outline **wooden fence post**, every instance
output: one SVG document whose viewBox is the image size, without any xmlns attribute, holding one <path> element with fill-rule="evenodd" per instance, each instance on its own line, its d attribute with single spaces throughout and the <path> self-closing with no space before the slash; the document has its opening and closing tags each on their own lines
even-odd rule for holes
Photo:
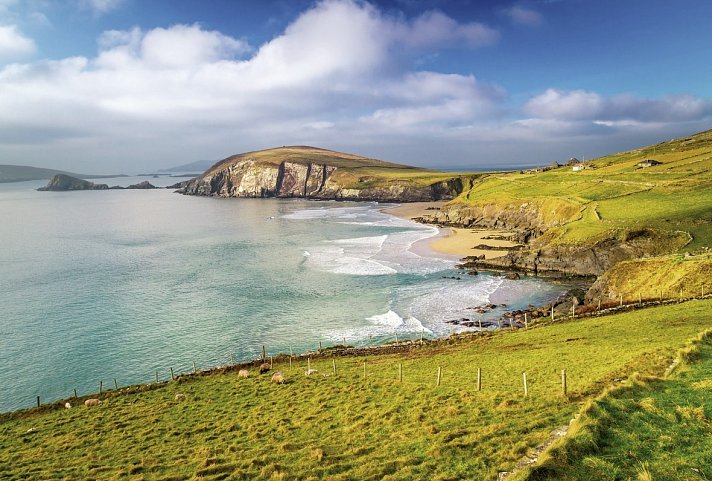
<svg viewBox="0 0 712 481">
<path fill-rule="evenodd" d="M 74 392 L 74 398 L 77 399 L 78 397 L 77 392 L 75 387 Z"/>
<path fill-rule="evenodd" d="M 528 388 L 526 372 L 523 372 L 522 374 L 523 376 L 524 397 L 528 397 Z"/>
<path fill-rule="evenodd" d="M 171 380 L 174 380 L 175 379 L 174 374 L 173 368 L 171 366 L 170 370 L 171 374 Z"/>
<path fill-rule="evenodd" d="M 323 351 L 322 350 L 322 341 L 319 341 L 319 352 Z"/>
<path fill-rule="evenodd" d="M 423 342 L 424 334 L 424 329 L 421 329 L 421 333 L 420 338 L 421 343 Z"/>
<path fill-rule="evenodd" d="M 482 330 L 482 320 L 481 318 L 478 320 L 479 328 L 480 333 Z"/>
<path fill-rule="evenodd" d="M 561 374 L 562 391 L 565 398 L 567 395 L 567 378 L 566 369 L 562 369 Z"/>
<path fill-rule="evenodd" d="M 266 352 L 265 345 L 262 345 L 262 361 L 264 362 L 266 359 Z"/>
<path fill-rule="evenodd" d="M 482 375 L 481 368 L 478 368 L 477 371 L 477 391 L 481 391 L 482 385 Z"/>
<path fill-rule="evenodd" d="M 118 390 L 118 386 L 116 378 L 114 378 L 115 389 Z"/>
<path fill-rule="evenodd" d="M 156 369 L 155 373 L 156 383 L 160 382 L 159 381 L 158 369 L 157 371 Z"/>
<path fill-rule="evenodd" d="M 441 367 L 438 367 L 437 374 L 437 386 L 440 386 L 441 380 Z"/>
<path fill-rule="evenodd" d="M 639 301 L 639 305 L 643 304 L 642 303 L 642 295 L 639 291 L 638 295 Z"/>
<path fill-rule="evenodd" d="M 598 302 L 598 311 L 602 310 L 601 309 L 601 300 L 599 297 Z"/>
<path fill-rule="evenodd" d="M 37 396 L 37 406 L 39 409 L 40 405 L 40 396 Z"/>
<path fill-rule="evenodd" d="M 100 380 L 100 385 L 99 394 L 101 395 L 103 391 L 103 382 L 104 381 Z"/>
<path fill-rule="evenodd" d="M 528 313 L 525 312 L 524 315 L 525 330 L 529 329 L 528 328 Z"/>
<path fill-rule="evenodd" d="M 623 296 L 621 293 L 620 298 L 620 306 L 623 306 Z"/>
<path fill-rule="evenodd" d="M 291 344 L 290 347 L 290 357 L 293 357 L 293 352 Z"/>
<path fill-rule="evenodd" d="M 193 373 L 196 373 L 197 372 L 196 365 L 195 361 L 193 361 Z"/>
<path fill-rule="evenodd" d="M 270 369 L 274 368 L 273 367 L 273 356 L 270 356 Z"/>
<path fill-rule="evenodd" d="M 398 334 L 396 330 L 395 333 L 395 340 L 397 344 L 399 342 L 398 338 Z"/>
<path fill-rule="evenodd" d="M 551 319 L 553 322 L 555 318 L 554 311 L 554 305 L 552 302 L 551 311 Z"/>
</svg>

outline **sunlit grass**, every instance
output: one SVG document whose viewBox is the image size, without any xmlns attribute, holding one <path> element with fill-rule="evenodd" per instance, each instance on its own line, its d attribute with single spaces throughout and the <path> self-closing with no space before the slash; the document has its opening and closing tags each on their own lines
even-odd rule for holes
<svg viewBox="0 0 712 481">
<path fill-rule="evenodd" d="M 311 366 L 319 373 L 305 378 L 306 359 L 295 360 L 291 371 L 286 360 L 276 363 L 273 369 L 283 372 L 288 382 L 284 385 L 271 384 L 269 375 L 258 375 L 254 368 L 249 379 L 239 379 L 235 373 L 183 378 L 151 391 L 108 398 L 97 408 L 76 407 L 41 413 L 24 412 L 0 417 L 0 461 L 4 479 L 349 479 L 496 479 L 498 471 L 509 470 L 525 452 L 545 440 L 553 429 L 567 422 L 586 400 L 611 383 L 636 370 L 648 375 L 662 372 L 682 343 L 709 325 L 710 300 L 557 324 L 500 334 L 466 337 L 416 347 L 404 354 L 334 358 L 337 374 L 329 357 L 311 359 Z M 561 369 L 567 369 L 570 399 L 563 398 L 560 383 Z M 483 391 L 476 390 L 477 367 L 483 368 Z M 529 398 L 523 397 L 522 374 L 527 371 Z M 441 386 L 436 386 L 438 367 L 442 368 Z M 186 395 L 186 401 L 175 401 L 177 392 Z M 403 365 L 403 382 L 398 381 L 399 365 Z"/>
</svg>

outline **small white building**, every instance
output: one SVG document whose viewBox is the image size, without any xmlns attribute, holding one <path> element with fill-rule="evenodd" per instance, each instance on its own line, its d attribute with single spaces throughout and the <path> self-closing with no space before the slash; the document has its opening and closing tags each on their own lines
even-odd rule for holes
<svg viewBox="0 0 712 481">
<path fill-rule="evenodd" d="M 572 168 L 573 171 L 581 171 L 585 169 L 585 165 L 583 163 L 580 163 L 573 165 Z"/>
</svg>

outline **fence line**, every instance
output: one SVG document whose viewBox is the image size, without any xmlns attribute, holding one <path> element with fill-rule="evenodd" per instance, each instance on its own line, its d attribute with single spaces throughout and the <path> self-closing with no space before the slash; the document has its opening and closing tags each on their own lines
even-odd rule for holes
<svg viewBox="0 0 712 481">
<path fill-rule="evenodd" d="M 560 317 L 554 320 L 571 319 L 577 317 L 591 317 L 610 314 L 631 309 L 673 304 L 691 300 L 712 299 L 712 294 L 702 286 L 701 291 L 702 297 L 682 297 L 683 289 L 680 298 L 668 298 L 661 301 L 643 297 L 639 294 L 637 301 L 621 304 L 623 296 L 619 297 L 618 306 L 603 305 L 599 299 L 595 310 L 590 309 L 591 304 L 584 306 L 581 311 L 572 306 L 571 317 Z M 417 343 L 424 344 L 431 342 L 446 341 L 451 337 L 431 339 L 424 338 L 424 332 L 415 333 L 414 339 L 401 339 L 394 343 L 387 343 L 374 346 L 358 347 L 346 346 L 342 349 L 334 349 L 338 344 L 332 347 L 324 349 L 321 340 L 317 351 L 307 351 L 296 356 L 297 360 L 306 358 L 308 369 L 312 369 L 310 356 L 315 354 L 321 357 L 327 356 L 370 355 L 366 351 L 373 349 L 372 355 L 385 354 L 376 351 L 380 349 L 407 347 Z M 234 353 L 230 353 L 231 364 L 213 366 L 206 369 L 198 370 L 196 362 L 192 361 L 193 373 L 179 373 L 175 375 L 173 367 L 169 367 L 170 375 L 170 380 L 174 381 L 182 376 L 207 374 L 229 370 L 233 368 L 250 366 L 265 360 L 267 356 L 266 345 L 262 345 L 261 358 L 256 360 L 247 360 L 235 362 Z M 457 338 L 462 335 L 473 336 L 492 333 L 491 329 L 483 328 L 481 318 L 478 330 L 453 334 Z M 561 387 L 564 397 L 568 396 L 567 376 L 565 368 L 561 370 Z M 517 329 L 541 326 L 548 324 L 547 322 L 530 323 L 525 312 L 524 319 L 524 326 L 517 326 Z M 477 368 L 477 391 L 481 391 L 483 381 L 481 368 Z M 155 384 L 162 385 L 169 381 L 160 381 L 159 370 L 155 370 L 155 382 L 148 385 Z M 293 349 L 289 346 L 289 369 L 292 370 Z M 438 369 L 436 385 L 440 387 L 442 371 L 440 366 Z M 103 395 L 106 391 L 103 385 L 103 380 L 99 380 L 99 395 Z M 525 396 L 529 394 L 526 379 L 526 373 L 523 373 Z M 500 318 L 498 331 L 507 332 L 506 326 L 502 324 Z M 366 362 L 363 361 L 363 380 L 367 378 Z M 121 392 L 116 378 L 113 378 L 115 391 Z M 403 382 L 402 363 L 399 367 L 399 381 Z M 128 389 L 147 385 L 143 383 L 139 383 L 126 387 Z M 336 361 L 332 358 L 332 371 L 336 375 Z M 63 399 L 47 403 L 50 405 L 62 403 L 67 399 Z M 41 397 L 36 395 L 37 407 L 41 407 Z M 512 318 L 509 322 L 510 331 L 515 329 Z M 74 399 L 79 399 L 76 387 L 73 391 Z M 287 358 L 286 354 L 279 353 L 276 358 Z M 270 355 L 270 368 L 272 368 L 274 355 Z M 552 319 L 554 319 L 554 309 L 552 304 Z M 90 396 L 95 393 L 90 393 L 83 396 Z"/>
</svg>

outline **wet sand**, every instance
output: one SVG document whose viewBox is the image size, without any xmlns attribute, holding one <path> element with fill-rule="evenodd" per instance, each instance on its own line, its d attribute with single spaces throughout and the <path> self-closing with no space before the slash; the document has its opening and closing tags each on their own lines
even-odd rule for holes
<svg viewBox="0 0 712 481">
<path fill-rule="evenodd" d="M 507 250 L 474 249 L 475 246 L 484 245 L 492 247 L 512 247 L 518 244 L 507 240 L 493 239 L 485 239 L 485 237 L 496 236 L 509 236 L 512 232 L 491 229 L 469 228 L 444 228 L 439 235 L 425 240 L 429 249 L 438 253 L 460 258 L 468 256 L 475 256 L 484 255 L 486 259 L 500 257 L 506 254 Z M 441 208 L 447 202 L 441 201 L 439 202 L 420 202 L 404 204 L 396 207 L 383 209 L 383 212 L 408 220 L 419 217 L 426 217 L 432 214 L 433 210 Z"/>
</svg>

